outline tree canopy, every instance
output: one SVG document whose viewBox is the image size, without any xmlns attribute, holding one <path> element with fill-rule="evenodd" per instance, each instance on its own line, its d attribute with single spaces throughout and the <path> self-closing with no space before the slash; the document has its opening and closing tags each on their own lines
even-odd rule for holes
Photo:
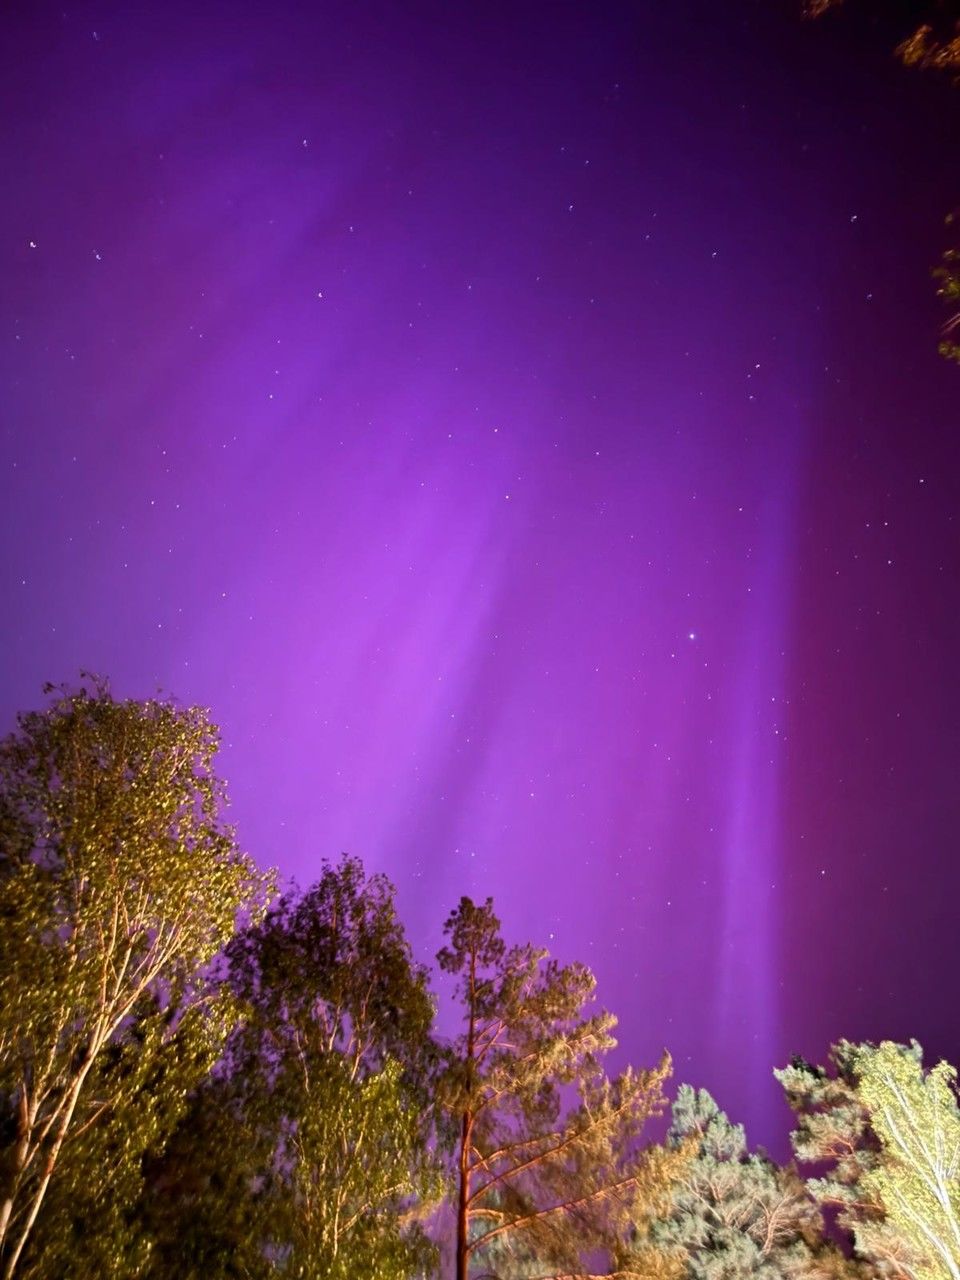
<svg viewBox="0 0 960 1280">
<path fill-rule="evenodd" d="M 21 715 L 17 730 L 0 744 L 0 1089 L 12 1140 L 0 1166 L 0 1255 L 4 1277 L 12 1277 L 27 1248 L 48 1193 L 73 1165 L 70 1147 L 104 1151 L 98 1141 L 110 1123 L 113 1162 L 126 1162 L 125 1177 L 135 1177 L 136 1148 L 149 1140 L 163 1110 L 156 1074 L 171 1042 L 197 1036 L 200 1062 L 215 1054 L 230 1017 L 210 982 L 207 968 L 229 940 L 242 913 L 255 914 L 266 885 L 221 818 L 226 792 L 213 767 L 219 738 L 205 711 L 159 700 L 115 700 L 104 684 L 95 682 L 72 692 L 54 689 L 47 709 Z M 119 1122 L 137 1113 L 118 1144 Z"/>
<path fill-rule="evenodd" d="M 217 1072 L 196 1095 L 189 1123 L 179 1134 L 162 1174 L 174 1201 L 163 1246 L 185 1275 L 231 1276 L 241 1255 L 245 1275 L 352 1277 L 362 1275 L 381 1280 L 406 1276 L 429 1261 L 432 1252 L 419 1221 L 440 1193 L 437 1162 L 430 1143 L 429 1085 L 436 1055 L 430 1035 L 433 1011 L 424 969 L 414 963 L 394 907 L 392 886 L 381 876 L 366 877 L 359 860 L 345 857 L 337 866 L 325 864 L 318 882 L 305 891 L 291 890 L 272 904 L 265 917 L 234 937 L 227 948 L 228 982 L 242 1014 Z M 224 1146 L 217 1140 L 231 1131 L 243 1141 Z M 180 1181 L 184 1167 L 196 1171 L 188 1184 Z"/>
<path fill-rule="evenodd" d="M 839 1209 L 838 1223 L 850 1233 L 855 1253 L 883 1280 L 957 1280 L 960 1275 L 960 1125 L 954 1068 L 943 1062 L 924 1073 L 920 1046 L 888 1042 L 855 1044 L 841 1040 L 831 1051 L 830 1068 L 816 1067 L 799 1059 L 776 1074 L 799 1121 L 792 1140 L 798 1160 L 827 1168 L 825 1173 L 807 1182 L 816 1201 Z"/>
<path fill-rule="evenodd" d="M 581 964 L 562 965 L 530 945 L 506 947 L 491 899 L 478 906 L 465 896 L 444 925 L 448 943 L 437 956 L 441 970 L 454 976 L 464 1028 L 451 1047 L 440 1103 L 455 1121 L 456 1280 L 466 1280 L 473 1260 L 485 1271 L 505 1255 L 528 1276 L 583 1276 L 591 1273 L 590 1254 L 607 1256 L 609 1267 L 623 1249 L 625 1226 L 640 1215 L 639 1203 L 661 1192 L 673 1164 L 664 1150 L 647 1150 L 639 1143 L 646 1122 L 662 1112 L 670 1062 L 666 1053 L 654 1069 L 607 1077 L 601 1059 L 613 1045 L 614 1018 L 606 1012 L 585 1013 L 596 988 L 592 974 Z M 644 1274 L 636 1249 L 630 1264 L 605 1272 L 625 1277 Z"/>
<path fill-rule="evenodd" d="M 321 865 L 316 883 L 273 896 L 273 878 L 256 870 L 223 820 L 225 787 L 215 770 L 217 734 L 205 711 L 164 700 L 116 700 L 101 682 L 54 691 L 46 709 L 25 714 L 0 746 L 0 1262 L 3 1280 L 353 1280 L 418 1280 L 449 1273 L 463 1280 L 960 1280 L 960 1120 L 955 1069 L 943 1062 L 925 1071 L 919 1045 L 837 1043 L 826 1069 L 797 1058 L 777 1075 L 798 1120 L 792 1146 L 809 1179 L 754 1150 L 708 1092 L 681 1085 L 664 1141 L 651 1141 L 647 1126 L 664 1112 L 671 1064 L 666 1052 L 651 1069 L 606 1072 L 616 1019 L 595 1006 L 595 977 L 582 963 L 563 964 L 533 944 L 507 945 L 492 903 L 463 898 L 447 918 L 437 968 L 453 989 L 454 1035 L 437 1038 L 429 971 L 415 959 L 398 915 L 393 885 L 352 856 Z M 829 1238 L 825 1218 L 847 1235 L 848 1256 Z"/>
<path fill-rule="evenodd" d="M 674 1184 L 668 1211 L 654 1227 L 654 1238 L 672 1247 L 683 1259 L 683 1275 L 691 1280 L 744 1280 L 748 1277 L 769 1280 L 788 1275 L 797 1279 L 843 1275 L 848 1269 L 844 1259 L 825 1237 L 823 1218 L 794 1168 L 781 1166 L 761 1152 L 749 1152 L 743 1127 L 732 1123 L 707 1091 L 681 1084 L 674 1105 L 666 1144 L 673 1149 L 690 1149 L 692 1158 Z"/>
</svg>

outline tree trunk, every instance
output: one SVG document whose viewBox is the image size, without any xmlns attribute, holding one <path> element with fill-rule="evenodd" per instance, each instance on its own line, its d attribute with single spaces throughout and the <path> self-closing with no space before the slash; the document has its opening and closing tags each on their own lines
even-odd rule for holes
<svg viewBox="0 0 960 1280">
<path fill-rule="evenodd" d="M 467 1104 L 462 1118 L 459 1160 L 459 1191 L 457 1213 L 456 1280 L 468 1280 L 469 1259 L 468 1238 L 470 1182 L 470 1150 L 474 1117 L 472 1108 L 474 1077 L 474 1061 L 476 1041 L 476 952 L 470 958 L 468 997 L 468 1017 L 466 1057 Z"/>
<path fill-rule="evenodd" d="M 0 1210 L 0 1249 L 4 1245 L 10 1223 L 19 1182 L 26 1165 L 30 1149 L 30 1142 L 35 1116 L 36 1107 L 28 1101 L 28 1075 L 24 1073 L 21 1083 L 20 1097 L 17 1109 L 17 1131 L 14 1155 L 7 1185 L 7 1192 Z"/>
<path fill-rule="evenodd" d="M 21 1254 L 32 1231 L 54 1171 L 82 1089 L 100 1046 L 98 1044 L 89 1050 L 87 1057 L 70 1088 L 51 1148 L 47 1155 L 39 1185 L 34 1193 L 30 1207 L 16 1242 L 5 1263 L 3 1274 L 4 1280 L 12 1280 Z"/>
<path fill-rule="evenodd" d="M 456 1257 L 456 1280 L 468 1280 L 468 1203 L 470 1187 L 469 1151 L 472 1122 L 471 1112 L 465 1112 L 462 1120 L 460 1148 L 459 1191 L 457 1213 Z"/>
</svg>

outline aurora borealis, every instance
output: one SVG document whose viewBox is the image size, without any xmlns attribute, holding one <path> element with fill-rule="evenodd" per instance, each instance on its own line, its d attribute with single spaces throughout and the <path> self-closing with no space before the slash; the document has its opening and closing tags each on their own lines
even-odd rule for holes
<svg viewBox="0 0 960 1280">
<path fill-rule="evenodd" d="M 960 100 L 946 81 L 907 72 L 892 59 L 897 24 L 852 11 L 809 25 L 791 3 L 413 3 L 171 4 L 29 4 L 0 15 L 0 113 L 5 193 L 0 206 L 3 723 L 40 699 L 40 684 L 101 671 L 124 696 L 166 690 L 214 709 L 240 837 L 254 857 L 306 882 L 343 849 L 392 877 L 418 956 L 429 959 L 458 895 L 493 896 L 508 935 L 588 963 L 619 1022 L 622 1055 L 641 1064 L 669 1046 L 678 1078 L 705 1085 L 754 1138 L 781 1150 L 789 1120 L 770 1071 L 798 1051 L 819 1062 L 834 1038 L 918 1038 L 932 1056 L 960 1057 L 960 1039 L 945 992 L 960 955 L 953 910 L 959 801 L 958 370 L 936 357 L 938 309 L 929 277 L 957 191 L 954 145 Z"/>
</svg>

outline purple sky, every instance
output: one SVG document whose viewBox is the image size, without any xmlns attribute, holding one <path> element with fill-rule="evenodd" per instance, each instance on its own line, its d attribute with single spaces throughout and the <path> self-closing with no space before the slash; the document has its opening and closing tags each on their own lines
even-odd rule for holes
<svg viewBox="0 0 960 1280">
<path fill-rule="evenodd" d="M 795 1050 L 820 1060 L 833 1037 L 918 1037 L 932 1053 L 960 1058 L 955 1012 L 958 788 L 958 371 L 935 356 L 939 314 L 929 278 L 956 190 L 957 98 L 946 83 L 899 69 L 889 53 L 897 33 L 855 12 L 803 25 L 792 2 L 495 3 L 53 5 L 31 0 L 0 17 L 0 392 L 2 723 L 40 700 L 39 685 L 96 669 L 123 695 L 165 689 L 215 710 L 241 839 L 257 859 L 309 882 L 323 858 L 347 849 L 393 877 L 418 955 L 430 958 L 458 895 L 494 896 L 510 939 L 536 941 L 596 969 L 602 1001 L 620 1015 L 623 1053 L 641 1065 L 667 1044 L 682 1078 L 705 1086 L 779 1152 L 790 1124 L 769 1073 Z"/>
</svg>

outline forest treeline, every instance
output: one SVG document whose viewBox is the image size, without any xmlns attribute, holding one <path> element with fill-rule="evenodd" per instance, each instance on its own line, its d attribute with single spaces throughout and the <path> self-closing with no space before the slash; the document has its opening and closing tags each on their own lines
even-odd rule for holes
<svg viewBox="0 0 960 1280">
<path fill-rule="evenodd" d="M 398 917 L 391 884 L 350 856 L 323 866 L 316 884 L 282 890 L 243 853 L 223 815 L 225 791 L 216 769 L 217 733 L 205 712 L 166 700 L 116 700 L 103 682 L 50 690 L 45 708 L 24 714 L 0 747 L 0 1271 L 5 1280 L 290 1278 L 395 1280 L 430 1276 L 540 1280 L 731 1280 L 737 1278 L 960 1280 L 960 1127 L 954 1070 L 944 1062 L 925 1072 L 918 1045 L 840 1043 L 824 1069 L 797 1059 L 777 1074 L 796 1117 L 793 1163 L 784 1167 L 755 1150 L 707 1092 L 682 1084 L 675 1092 L 665 1137 L 654 1142 L 648 1124 L 669 1107 L 671 1059 L 611 1075 L 605 1066 L 616 1019 L 595 1006 L 594 978 L 584 965 L 561 965 L 539 947 L 505 941 L 492 903 L 462 898 L 448 916 L 434 974 L 416 962 Z M 434 982 L 455 1002 L 458 1032 L 436 1035 Z"/>
</svg>

